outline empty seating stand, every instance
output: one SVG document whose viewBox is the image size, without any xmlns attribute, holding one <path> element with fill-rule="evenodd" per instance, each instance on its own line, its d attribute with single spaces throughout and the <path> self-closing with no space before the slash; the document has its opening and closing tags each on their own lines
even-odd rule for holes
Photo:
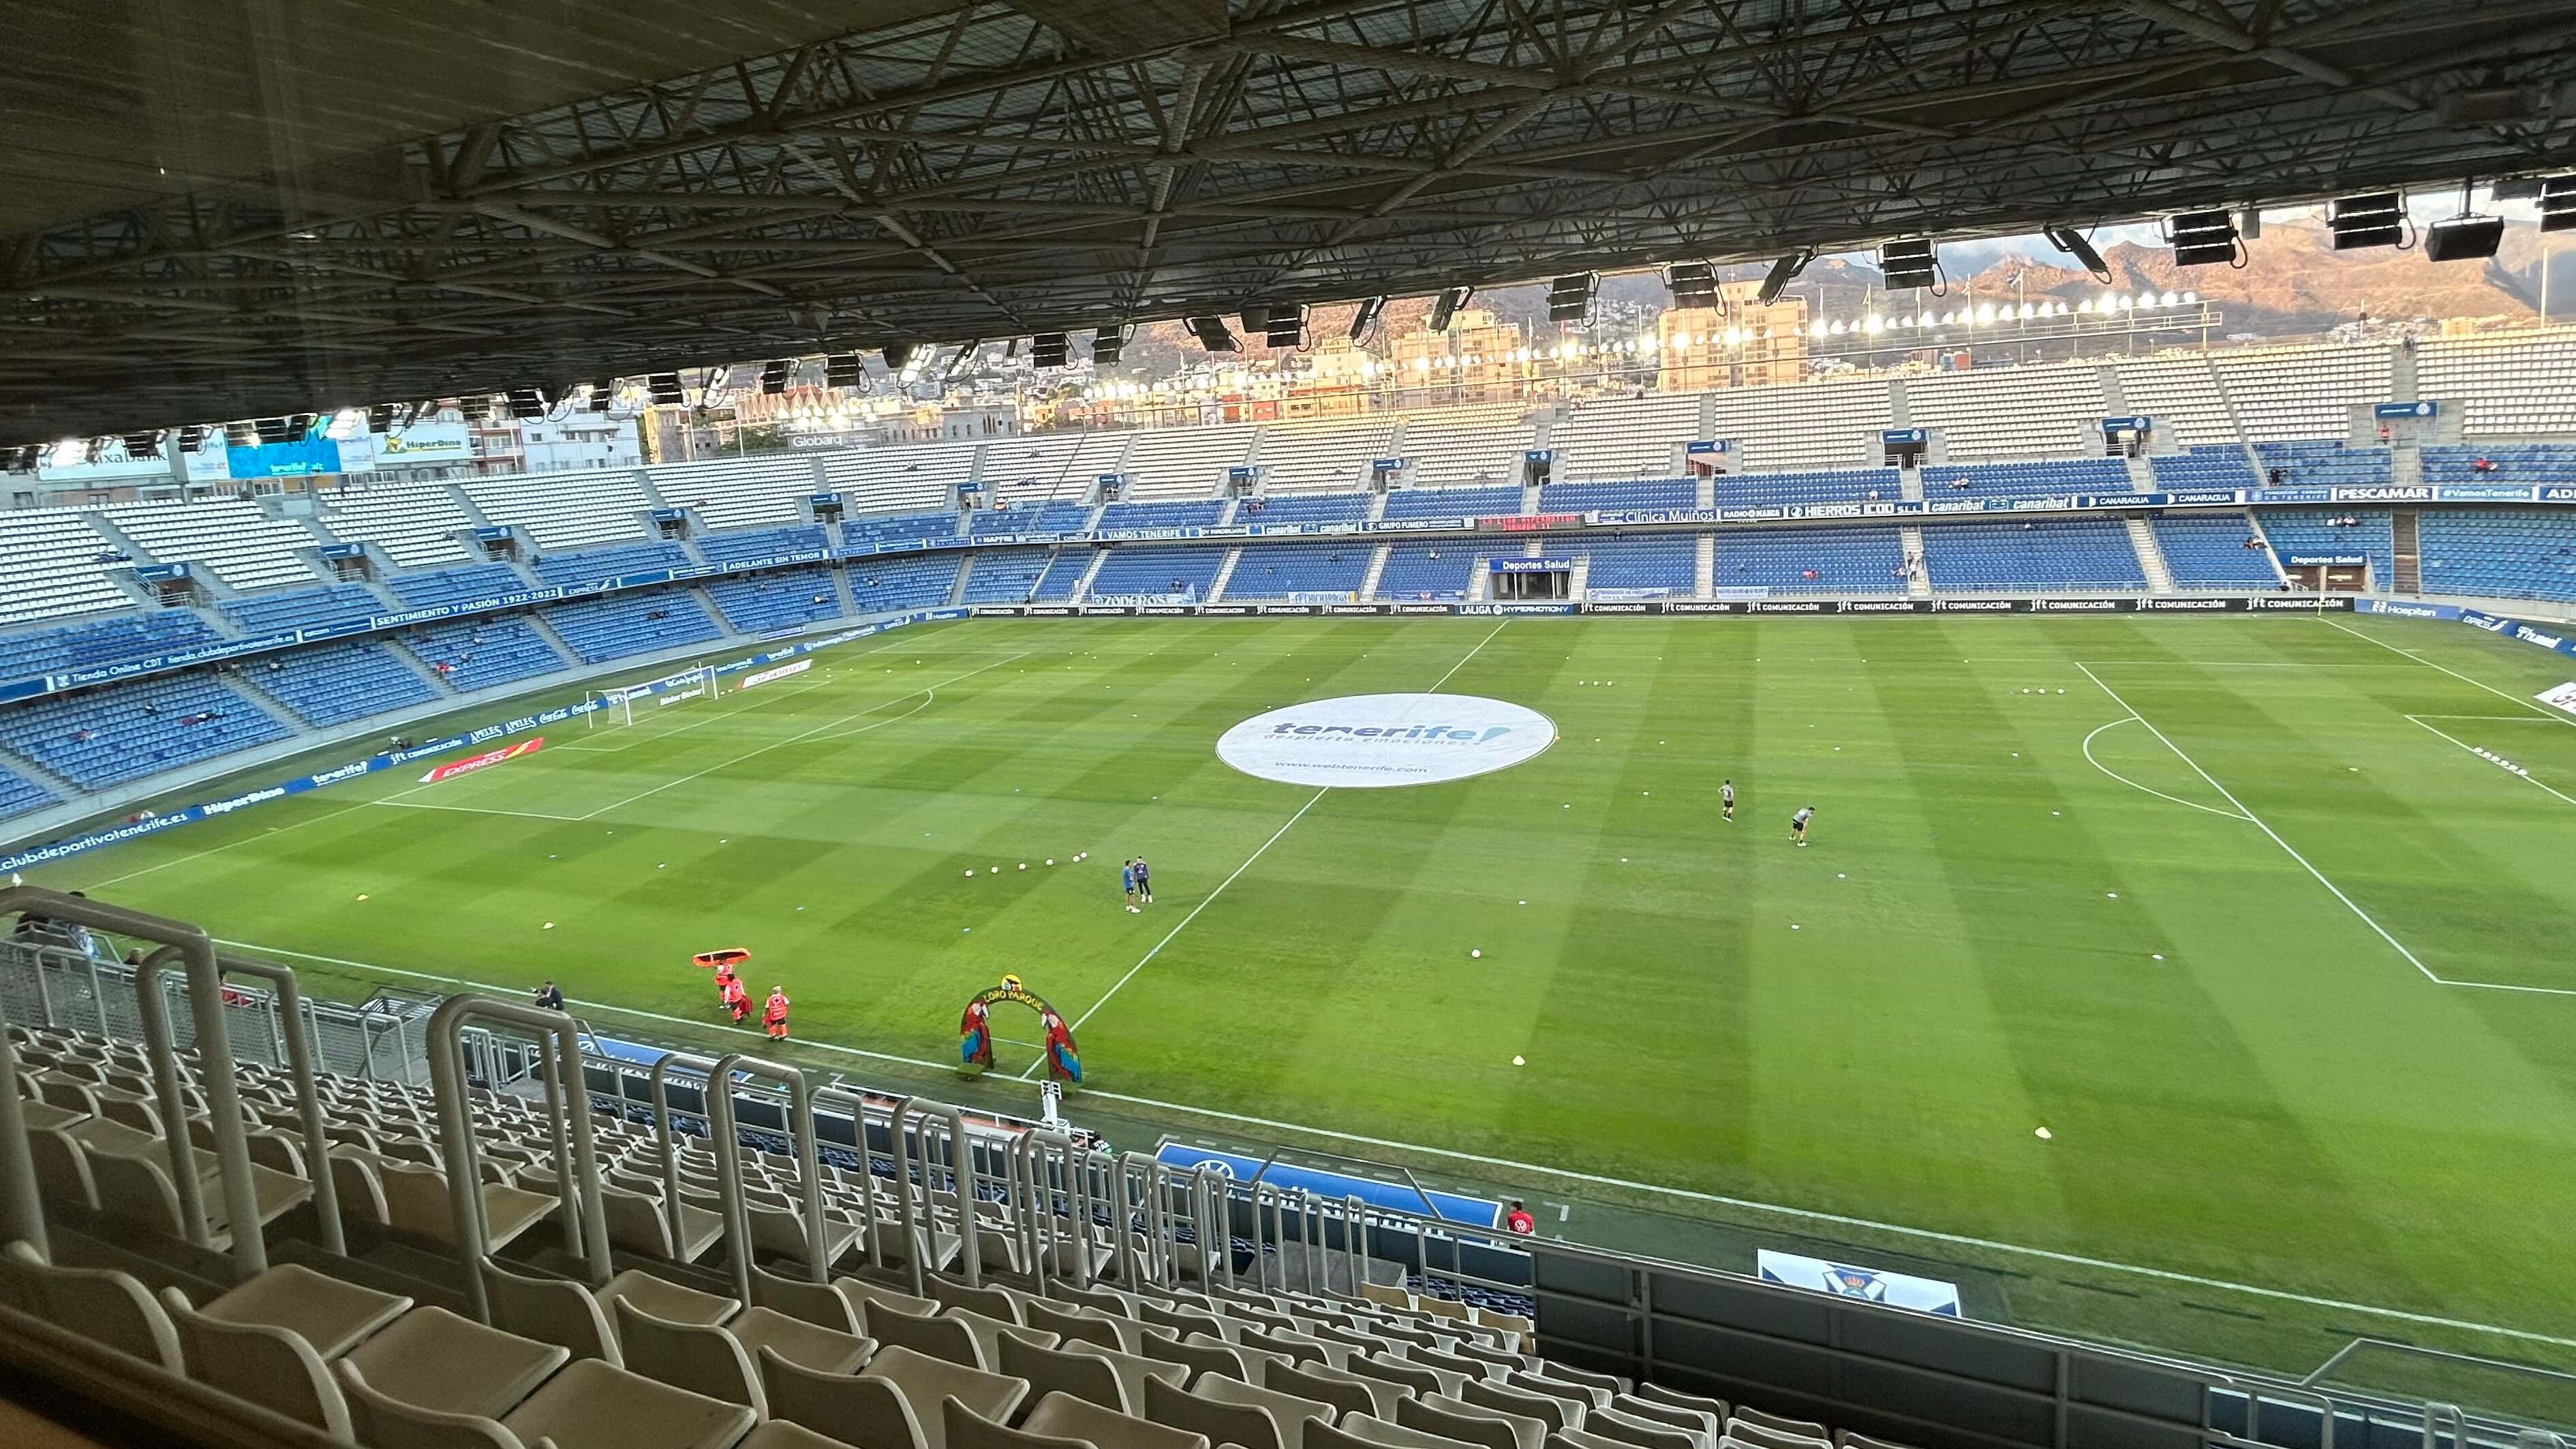
<svg viewBox="0 0 2576 1449">
<path fill-rule="evenodd" d="M 851 561 L 846 570 L 847 584 L 861 614 L 931 608 L 946 604 L 954 591 L 963 556 L 959 551 L 927 554 L 895 554 Z"/>
<path fill-rule="evenodd" d="M 2167 491 L 2228 488 L 2250 488 L 2260 486 L 2261 477 L 2255 473 L 2243 446 L 2233 443 L 2199 445 L 2179 454 L 2152 455 L 2148 460 L 2157 489 Z"/>
<path fill-rule="evenodd" d="M 1901 475 L 1897 469 L 1880 467 L 1780 472 L 1759 471 L 1721 476 L 1713 480 L 1716 505 L 1721 508 L 1882 501 L 1893 501 L 1901 496 Z"/>
<path fill-rule="evenodd" d="M 1028 599 L 1045 571 L 1055 550 L 1045 547 L 983 549 L 974 556 L 962 602 L 990 604 L 1020 603 Z"/>
<path fill-rule="evenodd" d="M 242 629 L 252 634 L 317 627 L 365 619 L 388 610 L 386 603 L 370 588 L 362 584 L 346 583 L 250 596 L 224 602 L 220 611 Z"/>
<path fill-rule="evenodd" d="M 1551 428 L 1552 477 L 1569 482 L 1653 478 L 1670 472 L 1682 444 L 1700 438 L 1701 396 L 1693 393 L 1664 393 L 1635 398 L 1602 399 L 1578 403 Z"/>
<path fill-rule="evenodd" d="M 1926 577 L 1937 592 L 2044 590 L 2144 590 L 2145 577 L 2122 521 L 2115 518 L 2054 518 L 2005 523 L 1942 523 L 1923 528 Z"/>
<path fill-rule="evenodd" d="M 313 582 L 317 575 L 301 554 L 317 547 L 321 540 L 300 520 L 271 517 L 247 500 L 221 498 L 114 505 L 102 511 L 115 526 L 158 561 L 187 564 L 210 573 L 232 588 L 246 590 Z"/>
<path fill-rule="evenodd" d="M 854 550 L 867 550 L 893 544 L 954 540 L 959 536 L 958 517 L 954 512 L 848 518 L 843 521 L 841 530 L 844 546 Z"/>
<path fill-rule="evenodd" d="M 1605 590 L 1650 591 L 1666 595 L 1689 596 L 1695 589 L 1698 534 L 1676 532 L 1613 538 L 1585 539 L 1552 545 L 1551 551 L 1589 557 L 1585 588 L 1595 594 Z"/>
<path fill-rule="evenodd" d="M 299 648 L 244 661 L 239 673 L 283 704 L 309 725 L 326 727 L 432 702 L 439 696 L 425 681 L 393 655 L 385 644 L 369 640 L 346 640 Z"/>
<path fill-rule="evenodd" d="M 966 517 L 969 532 L 976 535 L 996 535 L 1077 532 L 1085 527 L 1092 513 L 1090 505 L 1076 501 L 1059 500 L 977 510 Z"/>
<path fill-rule="evenodd" d="M 1124 502 L 1112 504 L 1102 510 L 1097 528 L 1102 531 L 1204 527 L 1215 525 L 1225 508 L 1225 501 L 1220 499 Z"/>
<path fill-rule="evenodd" d="M 1383 517 L 1392 520 L 1458 517 L 1471 518 L 1520 514 L 1523 491 L 1518 485 L 1477 487 L 1412 487 L 1389 493 Z"/>
<path fill-rule="evenodd" d="M 1374 594 L 1381 600 L 1441 601 L 1463 599 L 1482 555 L 1476 543 L 1465 539 L 1443 542 L 1400 543 L 1390 546 Z"/>
<path fill-rule="evenodd" d="M 129 607 L 132 601 L 108 580 L 106 571 L 121 557 L 82 513 L 70 510 L 24 510 L 0 513 L 0 624 L 13 624 Z"/>
<path fill-rule="evenodd" d="M 1237 510 L 1236 522 L 1263 525 L 1357 522 L 1365 519 L 1373 503 L 1372 495 L 1365 493 L 1318 493 L 1314 494 L 1271 494 L 1243 501 Z"/>
<path fill-rule="evenodd" d="M 13 679 L 139 660 L 218 642 L 223 638 L 192 611 L 168 610 L 117 617 L 67 627 L 0 636 L 0 679 Z"/>
<path fill-rule="evenodd" d="M 1247 424 L 1200 428 L 1154 430 L 1135 434 L 1121 470 L 1130 477 L 1130 497 L 1140 500 L 1208 497 L 1218 492 L 1234 467 L 1245 465 L 1257 430 Z"/>
<path fill-rule="evenodd" d="M 2576 435 L 2576 340 L 2560 328 L 2549 332 L 2425 339 L 2417 345 L 2415 397 L 2440 400 L 2445 407 L 2458 407 L 2467 436 L 2491 440 Z"/>
<path fill-rule="evenodd" d="M 1076 546 L 1066 546 L 1058 550 L 1039 580 L 1031 596 L 1034 602 L 1070 602 L 1078 586 L 1100 551 L 1092 548 Z"/>
<path fill-rule="evenodd" d="M 589 664 L 718 639 L 722 631 L 685 589 L 658 589 L 568 602 L 549 608 L 544 619 Z"/>
<path fill-rule="evenodd" d="M 2252 525 L 2243 513 L 2232 512 L 2157 515 L 2149 523 L 2174 583 L 2180 588 L 2275 589 L 2280 581 L 2267 548 L 2246 546 L 2255 537 Z"/>
<path fill-rule="evenodd" d="M 35 700 L 0 711 L 0 744 L 84 789 L 102 789 L 289 736 L 287 728 L 256 705 L 203 672 L 141 679 L 72 695 Z"/>
<path fill-rule="evenodd" d="M 2509 599 L 2576 600 L 2576 513 L 2550 508 L 2473 507 L 2422 510 L 2417 514 L 2421 587 L 2423 593 Z"/>
<path fill-rule="evenodd" d="M 806 502 L 814 491 L 814 473 L 810 457 L 794 455 L 720 459 L 653 466 L 646 473 L 661 497 L 672 506 L 691 510 L 708 528 L 722 530 L 800 523 L 806 518 Z"/>
<path fill-rule="evenodd" d="M 2253 511 L 2276 555 L 2286 560 L 2289 555 L 2365 555 L 2369 561 L 2371 586 L 2384 589 L 2394 585 L 2394 550 L 2390 514 L 2386 509 L 2320 508 L 2259 508 Z M 2355 521 L 2347 525 L 2339 521 L 2347 517 Z"/>
<path fill-rule="evenodd" d="M 1246 543 L 1241 550 L 1224 595 L 1229 600 L 1277 600 L 1298 594 L 1345 599 L 1356 598 L 1374 551 L 1373 541 L 1354 539 Z"/>
<path fill-rule="evenodd" d="M 1609 510 L 1668 510 L 1689 509 L 1696 505 L 1697 483 L 1689 479 L 1636 479 L 1615 481 L 1551 483 L 1542 487 L 1539 507 L 1542 512 L 1552 513 Z"/>
<path fill-rule="evenodd" d="M 826 550 L 830 545 L 823 528 L 805 525 L 702 535 L 694 539 L 699 553 L 709 564 L 718 566 Z"/>
<path fill-rule="evenodd" d="M 844 616 L 844 608 L 832 572 L 818 565 L 709 580 L 704 587 L 729 625 L 739 632 L 757 634 L 797 630 Z"/>
<path fill-rule="evenodd" d="M 528 591 L 531 585 L 508 564 L 490 563 L 390 578 L 387 585 L 405 607 L 416 609 L 449 606 L 462 606 Z"/>
<path fill-rule="evenodd" d="M 1948 496 L 2036 496 L 2133 492 L 2125 461 L 2111 456 L 2067 460 L 1926 467 L 1922 471 L 1921 485 L 1926 498 L 1935 501 Z"/>
<path fill-rule="evenodd" d="M 958 486 L 971 479 L 979 450 L 977 444 L 960 442 L 859 450 L 823 454 L 822 463 L 826 490 L 842 493 L 845 508 L 854 514 L 947 511 L 953 516 Z"/>
<path fill-rule="evenodd" d="M 1276 424 L 1263 429 L 1258 455 L 1266 492 L 1273 495 L 1309 491 L 1348 493 L 1363 488 L 1370 480 L 1368 471 L 1373 460 L 1393 456 L 1400 422 L 1383 419 L 1334 419 Z"/>
<path fill-rule="evenodd" d="M 671 542 L 646 542 L 553 555 L 539 555 L 531 561 L 531 569 L 543 584 L 569 587 L 594 583 L 619 576 L 688 567 L 692 562 L 685 550 Z"/>
<path fill-rule="evenodd" d="M 2391 453 L 2386 447 L 2349 447 L 2338 441 L 2303 440 L 2282 442 L 2258 442 L 2253 446 L 2268 485 L 2277 476 L 2279 486 L 2351 486 L 2384 485 L 2391 482 Z"/>
<path fill-rule="evenodd" d="M 456 689 L 470 691 L 503 685 L 569 668 L 571 664 L 524 615 L 508 614 L 406 627 L 398 637 L 426 666 Z"/>
<path fill-rule="evenodd" d="M 1776 593 L 1890 594 L 1904 592 L 1902 538 L 1897 528 L 1809 527 L 1717 531 L 1714 546 L 1713 585 L 1722 595 L 1731 590 L 1766 590 Z"/>
<path fill-rule="evenodd" d="M 1222 546 L 1140 547 L 1113 548 L 1089 587 L 1088 597 L 1179 594 L 1205 597 L 1228 550 Z"/>
<path fill-rule="evenodd" d="M 28 813 L 59 802 L 59 797 L 44 787 L 12 771 L 0 768 L 0 818 L 7 818 Z"/>
<path fill-rule="evenodd" d="M 2576 442 L 2547 442 L 2428 446 L 2421 450 L 2422 477 L 2428 483 L 2498 483 L 2528 485 L 2576 483 Z"/>
<path fill-rule="evenodd" d="M 457 486 L 493 524 L 519 526 L 540 552 L 571 551 L 617 540 L 641 538 L 647 533 L 646 516 L 652 507 L 631 469 L 477 477 L 458 480 Z"/>
<path fill-rule="evenodd" d="M 433 481 L 372 483 L 363 487 L 344 486 L 321 493 L 323 525 L 337 538 L 374 545 L 397 567 L 412 568 L 471 561 L 473 554 L 467 542 L 474 525 L 447 483 Z"/>
</svg>

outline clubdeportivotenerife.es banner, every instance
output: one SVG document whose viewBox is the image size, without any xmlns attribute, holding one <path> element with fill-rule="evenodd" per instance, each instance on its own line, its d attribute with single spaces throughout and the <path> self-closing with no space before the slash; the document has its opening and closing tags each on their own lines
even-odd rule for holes
<svg viewBox="0 0 2576 1449">
<path fill-rule="evenodd" d="M 584 716 L 610 705 L 603 697 L 552 709 L 422 743 L 409 749 L 382 753 L 318 772 L 0 856 L 0 872 L 19 871 L 366 776 L 463 748 L 513 736 Z M 752 670 L 917 623 L 966 618 L 968 609 L 932 609 L 855 627 L 764 654 L 716 666 L 719 675 Z M 697 670 L 621 691 L 621 698 L 704 681 Z"/>
</svg>

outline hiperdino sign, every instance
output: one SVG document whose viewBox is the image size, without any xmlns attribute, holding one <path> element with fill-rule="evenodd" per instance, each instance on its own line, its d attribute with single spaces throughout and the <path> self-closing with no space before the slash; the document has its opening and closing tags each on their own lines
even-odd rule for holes
<svg viewBox="0 0 2576 1449">
<path fill-rule="evenodd" d="M 1289 706 L 1247 719 L 1226 731 L 1216 751 L 1228 765 L 1257 777 L 1300 785 L 1341 788 L 1377 788 L 1449 782 L 1507 768 L 1540 754 L 1555 741 L 1556 726 L 1544 716 L 1516 704 L 1481 697 L 1412 693 L 1343 697 Z"/>
</svg>

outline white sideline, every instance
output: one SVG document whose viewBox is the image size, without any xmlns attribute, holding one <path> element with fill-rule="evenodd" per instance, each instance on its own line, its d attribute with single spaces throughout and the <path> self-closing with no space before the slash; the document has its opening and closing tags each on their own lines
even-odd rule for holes
<svg viewBox="0 0 2576 1449">
<path fill-rule="evenodd" d="M 1505 1170 L 1770 1214 L 1804 1222 L 1854 1228 L 2334 1310 L 2366 1314 L 2397 1321 L 2486 1333 L 2523 1341 L 2576 1349 L 2576 1339 L 2483 1323 L 2316 1296 L 1979 1237 L 1594 1174 L 1100 1090 L 1085 1089 L 1084 1098 L 1118 1102 L 1271 1131 L 1290 1132 L 1332 1142 L 1391 1149 Z M 527 990 L 241 941 L 224 940 L 219 943 L 252 952 L 489 991 L 516 999 Z M 588 1010 L 754 1037 L 753 1029 L 576 999 L 569 1004 Z M 859 1058 L 946 1071 L 956 1070 L 954 1061 L 932 1061 L 800 1038 L 797 1045 Z"/>
<path fill-rule="evenodd" d="M 2080 661 L 2076 666 L 2102 691 L 2152 733 L 2197 774 L 2341 902 L 2372 931 L 2394 949 L 2427 980 L 2439 984 L 2452 984 L 2433 971 L 2300 853 L 2152 723 Z"/>
<path fill-rule="evenodd" d="M 933 685 L 857 710 L 791 737 L 755 749 L 594 810 L 577 818 L 585 821 L 772 751 L 805 741 L 915 695 L 935 692 L 936 688 L 966 679 L 1037 652 L 1032 648 L 937 682 Z"/>
<path fill-rule="evenodd" d="M 1102 1008 L 1201 913 L 1309 811 L 1329 793 L 1330 787 L 1319 788 L 1285 823 L 1247 857 L 1228 876 L 1134 964 L 1104 994 L 1070 1024 L 1077 1030 Z M 1510 622 L 1505 618 L 1425 692 L 1436 693 Z M 1044 1064 L 1042 1060 L 1034 1062 L 1019 1075 L 1022 1080 L 1029 1079 Z"/>
<path fill-rule="evenodd" d="M 2426 722 L 2430 718 L 2456 719 L 2464 717 L 2446 716 L 2420 716 L 2409 714 L 2405 718 L 2478 758 L 2487 758 L 2475 747 Z M 2523 775 L 2518 778 L 2570 804 L 2576 806 L 2576 799 L 2529 775 Z M 2497 717 L 2502 718 L 2530 718 L 2526 717 Z"/>
<path fill-rule="evenodd" d="M 2436 670 L 2531 710 L 2531 716 L 2576 728 L 2576 716 L 2565 716 L 2544 711 L 2535 703 L 2431 661 L 2412 651 L 2403 650 L 2374 636 L 2331 619 L 2324 619 L 2330 626 L 2419 664 Z"/>
</svg>

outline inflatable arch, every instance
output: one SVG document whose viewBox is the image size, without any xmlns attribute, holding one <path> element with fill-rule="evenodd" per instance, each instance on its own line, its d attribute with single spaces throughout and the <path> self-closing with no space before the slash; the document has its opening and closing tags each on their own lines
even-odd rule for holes
<svg viewBox="0 0 2576 1449">
<path fill-rule="evenodd" d="M 960 1067 L 965 1076 L 976 1076 L 993 1067 L 993 1034 L 988 1012 L 999 1003 L 1015 1003 L 1034 1009 L 1040 1017 L 1044 1059 L 1049 1076 L 1071 1089 L 1081 1086 L 1083 1068 L 1067 1021 L 1048 1002 L 1026 989 L 1016 976 L 1005 976 L 1002 983 L 978 993 L 965 1007 L 961 1022 Z"/>
</svg>

